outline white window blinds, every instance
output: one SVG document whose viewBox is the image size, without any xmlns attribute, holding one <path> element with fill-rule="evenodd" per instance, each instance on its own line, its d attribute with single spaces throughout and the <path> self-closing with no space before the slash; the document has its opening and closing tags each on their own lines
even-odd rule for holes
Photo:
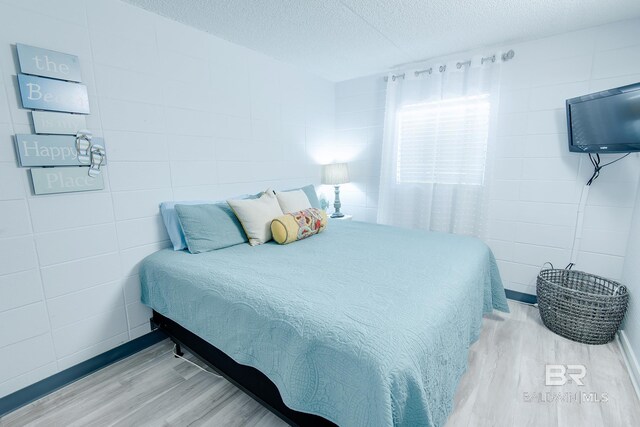
<svg viewBox="0 0 640 427">
<path fill-rule="evenodd" d="M 398 114 L 397 139 L 397 157 L 396 182 L 401 183 L 426 183 L 449 184 L 482 185 L 484 180 L 489 122 L 490 104 L 488 95 L 479 95 L 405 106 L 401 108 Z"/>
</svg>

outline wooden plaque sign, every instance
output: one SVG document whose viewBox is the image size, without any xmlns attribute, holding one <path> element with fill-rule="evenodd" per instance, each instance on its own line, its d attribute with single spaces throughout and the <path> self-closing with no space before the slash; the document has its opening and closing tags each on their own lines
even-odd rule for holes
<svg viewBox="0 0 640 427">
<path fill-rule="evenodd" d="M 52 112 L 34 111 L 33 110 L 32 115 L 35 132 L 39 134 L 51 134 L 76 135 L 79 130 L 86 129 L 86 120 L 84 115 Z"/>
<path fill-rule="evenodd" d="M 18 81 L 23 107 L 29 109 L 56 111 L 89 114 L 90 112 L 88 95 L 86 86 L 78 83 L 74 83 L 22 74 L 18 74 Z"/>
<path fill-rule="evenodd" d="M 21 167 L 40 166 L 79 166 L 88 164 L 79 161 L 76 146 L 76 140 L 75 136 L 60 135 L 45 135 L 17 134 L 15 140 L 19 162 Z M 92 143 L 105 147 L 103 138 L 95 137 L 91 140 Z"/>
<path fill-rule="evenodd" d="M 81 82 L 81 76 L 79 59 L 77 56 L 17 43 L 17 50 L 21 73 L 47 77 L 68 81 Z"/>
<path fill-rule="evenodd" d="M 52 168 L 34 168 L 30 169 L 34 192 L 37 195 L 98 190 L 104 189 L 104 182 L 102 173 L 92 178 L 88 173 L 89 167 L 56 167 Z"/>
</svg>

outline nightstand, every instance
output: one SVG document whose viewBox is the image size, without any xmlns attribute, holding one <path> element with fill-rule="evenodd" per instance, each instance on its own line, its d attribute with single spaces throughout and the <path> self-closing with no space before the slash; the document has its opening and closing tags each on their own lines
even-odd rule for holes
<svg viewBox="0 0 640 427">
<path fill-rule="evenodd" d="M 350 221 L 353 219 L 353 215 L 345 215 L 342 217 L 332 218 L 329 214 L 328 218 L 331 220 L 337 220 Z"/>
</svg>

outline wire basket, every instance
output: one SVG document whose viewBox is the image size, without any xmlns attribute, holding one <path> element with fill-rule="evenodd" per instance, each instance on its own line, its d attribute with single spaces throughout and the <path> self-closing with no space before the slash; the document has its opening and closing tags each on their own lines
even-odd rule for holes
<svg viewBox="0 0 640 427">
<path fill-rule="evenodd" d="M 616 282 L 584 272 L 564 269 L 543 269 L 537 277 L 537 294 L 539 311 L 544 325 L 552 331 L 562 336 L 575 341 L 588 344 L 604 344 L 610 342 L 614 337 L 625 315 L 629 297 L 626 287 Z"/>
</svg>

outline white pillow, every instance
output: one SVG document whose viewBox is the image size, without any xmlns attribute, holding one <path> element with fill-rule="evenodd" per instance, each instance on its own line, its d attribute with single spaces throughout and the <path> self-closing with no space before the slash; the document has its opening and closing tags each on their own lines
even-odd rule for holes
<svg viewBox="0 0 640 427">
<path fill-rule="evenodd" d="M 241 223 L 249 240 L 249 244 L 253 246 L 265 243 L 272 239 L 270 226 L 273 219 L 283 215 L 282 211 L 273 190 L 267 189 L 258 199 L 247 199 L 243 200 L 231 199 L 227 201 Z"/>
<path fill-rule="evenodd" d="M 298 190 L 284 192 L 280 192 L 276 193 L 277 200 L 283 213 L 287 213 L 298 212 L 302 210 L 308 209 L 312 207 L 308 197 L 302 189 Z"/>
</svg>

